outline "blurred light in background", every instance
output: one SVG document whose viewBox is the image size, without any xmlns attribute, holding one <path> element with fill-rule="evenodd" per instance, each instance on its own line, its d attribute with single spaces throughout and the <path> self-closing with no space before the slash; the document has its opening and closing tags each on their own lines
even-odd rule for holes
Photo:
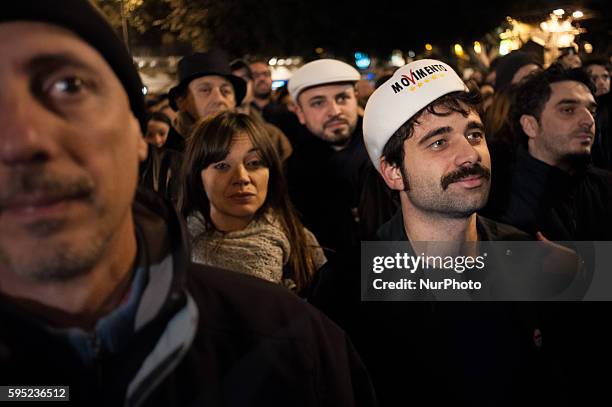
<svg viewBox="0 0 612 407">
<path fill-rule="evenodd" d="M 583 11 L 577 10 L 573 12 L 572 15 L 573 18 L 578 19 L 584 17 Z"/>
<path fill-rule="evenodd" d="M 553 9 L 553 14 L 558 15 L 556 16 L 561 16 L 565 14 L 565 13 L 564 9 L 555 9 L 554 11 Z"/>
<path fill-rule="evenodd" d="M 473 44 L 474 50 L 474 52 L 477 54 L 481 54 L 482 52 L 482 47 L 479 41 L 474 41 L 474 46 Z"/>
<path fill-rule="evenodd" d="M 355 58 L 355 62 L 356 66 L 360 69 L 366 69 L 370 66 L 371 62 L 371 60 L 367 53 L 359 52 L 355 52 L 354 56 Z"/>
<path fill-rule="evenodd" d="M 462 47 L 460 44 L 456 43 L 455 45 L 454 43 L 454 52 L 458 57 L 462 57 L 465 55 Z"/>
<path fill-rule="evenodd" d="M 393 50 L 390 61 L 392 66 L 400 67 L 406 64 L 406 62 L 400 50 Z"/>
<path fill-rule="evenodd" d="M 583 46 L 585 51 L 585 52 L 589 54 L 593 52 L 593 47 L 591 43 L 585 42 Z"/>
<path fill-rule="evenodd" d="M 431 44 L 427 43 L 425 45 L 425 50 L 428 51 L 432 51 L 433 48 Z"/>
</svg>

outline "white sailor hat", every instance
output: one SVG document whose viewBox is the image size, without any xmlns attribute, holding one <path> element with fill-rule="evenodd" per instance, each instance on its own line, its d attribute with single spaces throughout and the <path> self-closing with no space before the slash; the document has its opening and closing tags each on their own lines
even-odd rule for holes
<svg viewBox="0 0 612 407">
<path fill-rule="evenodd" d="M 396 70 L 392 77 L 383 84 L 370 96 L 365 109 L 363 124 L 363 132 L 366 148 L 374 166 L 380 173 L 380 160 L 384 146 L 395 132 L 407 121 L 422 109 L 440 97 L 455 91 L 468 91 L 467 86 L 450 66 L 440 61 L 429 59 L 425 59 L 410 63 Z"/>
<path fill-rule="evenodd" d="M 308 88 L 321 85 L 342 82 L 357 82 L 360 78 L 360 74 L 355 68 L 348 64 L 338 60 L 330 59 L 320 59 L 308 63 L 301 67 L 294 73 L 288 83 L 288 91 L 295 102 L 302 91 Z"/>
</svg>

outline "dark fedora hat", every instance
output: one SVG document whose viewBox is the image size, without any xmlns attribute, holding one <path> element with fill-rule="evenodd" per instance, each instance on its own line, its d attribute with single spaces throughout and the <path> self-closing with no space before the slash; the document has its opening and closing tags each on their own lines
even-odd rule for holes
<svg viewBox="0 0 612 407">
<path fill-rule="evenodd" d="M 219 50 L 212 50 L 205 53 L 198 53 L 184 57 L 179 61 L 178 66 L 177 75 L 179 84 L 169 90 L 169 103 L 172 109 L 177 111 L 176 97 L 182 93 L 192 80 L 203 76 L 216 75 L 226 78 L 233 86 L 235 94 L 236 104 L 240 105 L 246 93 L 246 82 L 241 78 L 231 74 L 228 58 L 224 52 Z"/>
</svg>

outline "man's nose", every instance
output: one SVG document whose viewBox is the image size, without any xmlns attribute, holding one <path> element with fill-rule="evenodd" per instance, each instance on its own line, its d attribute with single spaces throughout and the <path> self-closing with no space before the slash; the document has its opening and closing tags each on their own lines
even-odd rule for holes
<svg viewBox="0 0 612 407">
<path fill-rule="evenodd" d="M 342 113 L 341 107 L 340 106 L 336 101 L 332 100 L 329 104 L 329 107 L 328 112 L 329 116 L 334 117 L 332 116 L 337 116 Z"/>
<path fill-rule="evenodd" d="M 455 163 L 458 167 L 472 165 L 481 160 L 480 153 L 465 137 L 461 137 L 460 141 L 458 143 L 457 152 L 455 158 Z"/>
<path fill-rule="evenodd" d="M 587 108 L 583 108 L 583 113 L 580 118 L 580 125 L 581 127 L 590 129 L 595 125 L 595 121 L 594 116 Z"/>
</svg>

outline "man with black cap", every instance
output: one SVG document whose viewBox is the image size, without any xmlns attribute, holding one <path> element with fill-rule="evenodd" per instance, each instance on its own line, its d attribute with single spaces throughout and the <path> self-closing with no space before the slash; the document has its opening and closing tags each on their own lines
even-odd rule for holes
<svg viewBox="0 0 612 407">
<path fill-rule="evenodd" d="M 4 90 L 0 95 L 0 325 L 0 383 L 4 386 L 69 386 L 69 399 L 77 405 L 147 405 L 371 405 L 374 401 L 366 374 L 344 333 L 298 298 L 280 288 L 255 278 L 191 264 L 185 230 L 174 210 L 154 195 L 136 191 L 138 161 L 143 159 L 147 148 L 142 136 L 146 116 L 139 77 L 126 50 L 107 22 L 86 0 L 64 0 L 59 8 L 56 2 L 25 0 L 5 5 L 0 20 L 0 85 Z M 40 391 L 31 393 L 59 397 L 62 392 Z"/>
<path fill-rule="evenodd" d="M 175 110 L 179 112 L 176 123 L 176 128 L 184 137 L 188 137 L 191 129 L 196 120 L 200 119 L 219 112 L 233 109 L 241 104 L 246 94 L 246 81 L 232 74 L 229 69 L 229 62 L 224 52 L 217 50 L 212 50 L 206 53 L 198 53 L 184 57 L 179 61 L 177 75 L 179 83 L 169 91 L 170 106 Z"/>
<path fill-rule="evenodd" d="M 184 57 L 179 61 L 177 74 L 179 83 L 169 91 L 170 104 L 172 108 L 178 112 L 175 127 L 184 138 L 188 137 L 196 121 L 219 112 L 234 109 L 241 104 L 247 93 L 247 82 L 230 71 L 230 64 L 225 53 L 219 50 L 212 50 L 205 53 L 198 53 Z M 268 124 L 264 123 L 281 159 L 286 159 L 291 153 L 291 145 L 285 136 L 279 129 Z"/>
</svg>

